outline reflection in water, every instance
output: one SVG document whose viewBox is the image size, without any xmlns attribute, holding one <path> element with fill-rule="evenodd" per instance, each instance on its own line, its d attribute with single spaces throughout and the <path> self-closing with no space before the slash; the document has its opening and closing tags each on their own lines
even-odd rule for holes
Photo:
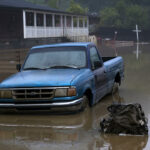
<svg viewBox="0 0 150 150">
<path fill-rule="evenodd" d="M 135 58 L 135 55 L 133 55 L 133 52 L 136 48 L 136 46 L 128 47 L 122 47 L 117 48 L 118 54 L 119 55 L 123 56 L 125 65 L 125 79 L 120 88 L 119 92 L 113 95 L 109 95 L 102 99 L 98 104 L 91 108 L 90 108 L 83 112 L 77 114 L 69 115 L 53 115 L 46 112 L 42 113 L 38 113 L 36 112 L 28 114 L 11 113 L 5 114 L 0 113 L 0 149 L 5 150 L 9 149 L 12 150 L 50 150 L 48 149 L 57 150 L 75 150 L 114 150 L 150 150 L 150 139 L 146 136 L 128 136 L 106 135 L 102 135 L 99 131 L 99 125 L 100 121 L 107 113 L 107 107 L 113 103 L 134 103 L 136 102 L 141 104 L 145 112 L 146 116 L 150 119 L 150 108 L 149 110 L 150 102 L 150 95 L 149 91 L 150 87 L 150 77 L 149 79 L 150 71 L 149 67 L 150 65 L 149 57 L 150 59 L 150 45 L 139 45 L 142 52 L 139 57 L 138 53 L 138 62 Z M 106 46 L 103 46 L 101 52 L 105 56 L 114 56 L 115 54 L 114 50 Z"/>
<path fill-rule="evenodd" d="M 139 47 L 140 43 L 136 43 L 136 51 L 133 52 L 137 55 L 136 56 L 137 61 L 139 58 L 140 53 L 141 55 L 141 50 L 139 50 Z"/>
<path fill-rule="evenodd" d="M 12 143 L 12 140 L 15 140 L 14 147 L 18 147 L 23 140 L 26 144 L 22 147 L 27 147 L 29 150 L 31 146 L 34 149 L 42 149 L 39 147 L 44 147 L 47 149 L 49 147 L 58 149 L 60 146 L 62 150 L 63 149 L 68 148 L 69 150 L 71 146 L 73 150 L 79 146 L 80 148 L 80 139 L 85 139 L 81 141 L 83 142 L 86 141 L 84 145 L 84 147 L 88 147 L 88 143 L 90 142 L 91 138 L 90 139 L 86 138 L 89 136 L 87 132 L 85 132 L 85 130 L 89 130 L 90 127 L 91 129 L 91 116 L 88 114 L 90 110 L 88 110 L 84 112 L 76 115 L 62 116 L 43 116 L 45 115 L 37 116 L 31 116 L 25 115 L 27 116 L 15 115 L 8 115 L 0 116 L 1 123 L 0 126 L 0 140 L 3 145 L 10 145 L 7 143 Z M 33 145 L 31 145 L 35 143 L 37 144 Z M 71 145 L 73 144 L 74 146 Z"/>
<path fill-rule="evenodd" d="M 92 108 L 89 108 L 82 112 L 78 114 L 70 115 L 52 115 L 40 114 L 34 115 L 30 114 L 22 114 L 20 115 L 15 113 L 11 115 L 7 114 L 0 115 L 0 145 L 14 147 L 18 147 L 22 146 L 25 149 L 47 149 L 50 147 L 53 149 L 89 149 L 89 150 L 94 149 L 97 140 L 101 140 L 103 144 L 103 139 L 99 135 L 99 131 L 98 133 L 100 119 L 107 113 L 106 109 L 108 105 L 112 104 L 112 99 L 111 95 L 106 97 L 99 103 Z"/>
<path fill-rule="evenodd" d="M 117 104 L 121 104 L 125 103 L 124 98 L 120 96 L 119 91 L 120 90 L 116 91 L 116 92 L 112 94 L 113 103 Z"/>
<path fill-rule="evenodd" d="M 146 146 L 147 142 L 147 136 L 125 136 L 109 135 L 101 135 L 103 138 L 105 142 L 103 148 L 104 146 L 106 150 L 141 150 Z"/>
</svg>

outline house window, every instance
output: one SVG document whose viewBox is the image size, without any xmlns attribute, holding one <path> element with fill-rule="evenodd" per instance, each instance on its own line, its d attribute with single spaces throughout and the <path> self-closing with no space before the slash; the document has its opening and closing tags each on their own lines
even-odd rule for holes
<svg viewBox="0 0 150 150">
<path fill-rule="evenodd" d="M 61 25 L 60 19 L 60 15 L 55 15 L 55 25 L 56 27 L 60 27 Z"/>
<path fill-rule="evenodd" d="M 88 27 L 88 22 L 86 17 L 85 20 L 85 27 Z"/>
<path fill-rule="evenodd" d="M 79 18 L 79 27 L 83 27 L 83 18 Z"/>
<path fill-rule="evenodd" d="M 78 26 L 78 22 L 77 24 L 78 20 L 77 17 L 73 17 L 73 26 L 76 27 Z"/>
<path fill-rule="evenodd" d="M 44 15 L 39 13 L 37 13 L 37 26 L 44 26 Z"/>
<path fill-rule="evenodd" d="M 50 14 L 46 14 L 46 26 L 48 27 L 52 27 L 52 15 Z"/>
<path fill-rule="evenodd" d="M 32 12 L 26 12 L 26 26 L 34 26 L 34 13 Z"/>
<path fill-rule="evenodd" d="M 71 16 L 67 16 L 66 19 L 67 17 L 67 22 L 66 23 L 67 27 L 71 27 Z"/>
</svg>

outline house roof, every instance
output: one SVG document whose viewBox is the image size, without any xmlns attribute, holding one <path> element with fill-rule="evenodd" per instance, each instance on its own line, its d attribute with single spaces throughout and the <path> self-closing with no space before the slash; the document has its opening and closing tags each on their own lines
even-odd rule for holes
<svg viewBox="0 0 150 150">
<path fill-rule="evenodd" d="M 70 14 L 75 15 L 82 15 L 80 14 L 75 14 L 63 11 L 49 7 L 50 6 L 42 5 L 34 4 L 25 0 L 0 0 L 0 7 L 7 7 L 12 8 L 27 9 L 33 10 L 48 11 L 58 13 Z M 81 16 L 85 16 L 87 15 L 83 15 Z"/>
</svg>

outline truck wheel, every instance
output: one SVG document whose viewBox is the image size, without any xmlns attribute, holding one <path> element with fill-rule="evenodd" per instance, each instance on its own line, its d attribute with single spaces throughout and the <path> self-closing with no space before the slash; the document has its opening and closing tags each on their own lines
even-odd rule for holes
<svg viewBox="0 0 150 150">
<path fill-rule="evenodd" d="M 85 94 L 83 97 L 82 108 L 80 109 L 84 110 L 89 107 L 89 100 L 87 96 Z"/>
</svg>

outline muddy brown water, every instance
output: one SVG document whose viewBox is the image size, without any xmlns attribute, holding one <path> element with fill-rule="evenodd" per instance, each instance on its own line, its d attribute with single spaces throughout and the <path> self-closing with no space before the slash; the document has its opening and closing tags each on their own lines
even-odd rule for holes
<svg viewBox="0 0 150 150">
<path fill-rule="evenodd" d="M 150 118 L 150 45 L 139 45 L 139 51 L 136 45 L 129 47 L 123 47 L 117 48 L 116 52 L 124 58 L 125 68 L 125 78 L 120 88 L 118 95 L 109 95 L 103 98 L 98 104 L 91 108 L 86 109 L 84 112 L 76 113 L 78 114 L 62 115 L 50 114 L 47 112 L 40 113 L 35 111 L 35 112 L 29 114 L 25 113 L 23 114 L 11 112 L 5 113 L 0 113 L 0 150 L 150 150 L 150 140 L 149 136 L 127 136 L 123 135 L 121 136 L 115 135 L 103 134 L 99 132 L 99 123 L 101 119 L 107 114 L 107 107 L 114 101 L 122 101 L 122 103 L 133 103 L 137 102 L 141 104 L 149 121 Z M 101 52 L 103 56 L 115 56 L 115 50 L 107 46 L 100 46 Z M 9 71 L 5 73 L 0 69 L 0 81 L 10 75 Z"/>
</svg>

